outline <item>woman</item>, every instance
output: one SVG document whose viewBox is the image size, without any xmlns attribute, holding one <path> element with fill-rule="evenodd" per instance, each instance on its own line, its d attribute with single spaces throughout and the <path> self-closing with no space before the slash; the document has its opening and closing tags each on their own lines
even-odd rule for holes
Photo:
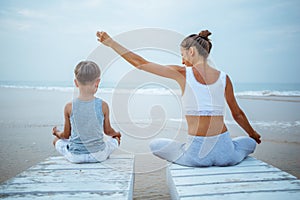
<svg viewBox="0 0 300 200">
<path fill-rule="evenodd" d="M 178 164 L 189 166 L 225 166 L 234 165 L 240 162 L 251 153 L 253 153 L 256 147 L 256 143 L 261 143 L 260 136 L 251 126 L 246 116 L 237 103 L 235 98 L 232 84 L 228 75 L 209 66 L 207 61 L 212 45 L 208 37 L 211 33 L 206 30 L 196 34 L 189 35 L 182 41 L 181 46 L 182 63 L 185 67 L 177 66 L 164 66 L 150 62 L 138 55 L 128 50 L 115 41 L 105 32 L 97 32 L 98 41 L 111 48 L 136 68 L 164 77 L 175 80 L 180 86 L 182 91 L 182 100 L 188 127 L 188 141 L 186 144 L 168 139 L 155 139 L 150 144 L 150 148 L 155 155 L 159 157 Z M 237 137 L 232 140 L 224 122 L 225 100 L 228 105 L 235 121 L 248 133 L 249 137 Z"/>
</svg>

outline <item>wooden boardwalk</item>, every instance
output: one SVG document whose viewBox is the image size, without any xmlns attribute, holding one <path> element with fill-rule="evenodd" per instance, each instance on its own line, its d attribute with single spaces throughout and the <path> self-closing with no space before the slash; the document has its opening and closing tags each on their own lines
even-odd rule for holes
<svg viewBox="0 0 300 200">
<path fill-rule="evenodd" d="M 230 200 L 253 199 L 290 200 L 300 200 L 300 180 L 293 176 L 261 161 L 251 157 L 247 157 L 243 162 L 235 166 L 227 167 L 218 167 L 200 168 L 186 167 L 174 164 L 173 164 L 167 168 L 167 179 L 172 199 L 180 199 L 184 200 L 191 199 L 218 200 L 223 199 Z"/>
<path fill-rule="evenodd" d="M 13 178 L 5 182 L 0 185 L 0 199 L 26 199 L 30 200 L 41 199 L 61 199 L 65 200 L 88 199 L 111 199 L 115 200 L 120 199 L 132 199 L 133 194 L 134 172 L 134 157 L 130 155 L 112 155 L 109 159 L 101 163 L 81 164 L 72 164 L 62 157 L 51 157 L 40 163 L 32 167 Z"/>
</svg>

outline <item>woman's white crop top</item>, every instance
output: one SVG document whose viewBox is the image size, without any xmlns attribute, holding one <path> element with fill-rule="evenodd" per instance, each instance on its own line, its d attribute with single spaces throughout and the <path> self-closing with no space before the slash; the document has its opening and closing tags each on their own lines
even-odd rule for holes
<svg viewBox="0 0 300 200">
<path fill-rule="evenodd" d="M 186 82 L 185 89 L 184 93 L 182 97 L 182 101 L 185 113 L 185 115 L 204 116 L 223 116 L 225 111 L 225 95 L 226 77 L 226 73 L 220 71 L 220 74 L 218 80 L 212 84 L 206 85 L 199 83 L 196 79 L 193 72 L 192 67 L 186 67 Z"/>
</svg>

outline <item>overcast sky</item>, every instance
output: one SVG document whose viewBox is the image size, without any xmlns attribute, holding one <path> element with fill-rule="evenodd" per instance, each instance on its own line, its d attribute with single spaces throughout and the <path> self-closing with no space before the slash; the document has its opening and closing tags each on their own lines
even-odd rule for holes
<svg viewBox="0 0 300 200">
<path fill-rule="evenodd" d="M 230 74 L 236 82 L 294 82 L 299 83 L 300 68 L 300 1 L 296 0 L 213 0 L 209 1 L 193 0 L 135 0 L 84 0 L 51 0 L 46 1 L 36 0 L 0 0 L 0 80 L 24 80 L 67 81 L 73 79 L 73 68 L 80 60 L 84 60 L 99 46 L 95 36 L 96 30 L 105 30 L 113 36 L 117 36 L 133 30 L 147 28 L 156 28 L 170 30 L 185 35 L 198 32 L 203 29 L 209 29 L 212 33 L 212 40 L 213 46 L 211 58 L 218 68 Z M 178 59 L 171 59 L 170 64 L 182 64 L 179 56 Z M 159 57 L 150 59 L 156 62 L 161 62 Z M 156 38 L 149 38 L 150 42 Z"/>
</svg>

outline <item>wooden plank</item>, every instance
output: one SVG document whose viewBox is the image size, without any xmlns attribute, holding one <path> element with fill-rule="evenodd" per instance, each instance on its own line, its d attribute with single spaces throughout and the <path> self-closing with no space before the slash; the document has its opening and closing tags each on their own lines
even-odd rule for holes
<svg viewBox="0 0 300 200">
<path fill-rule="evenodd" d="M 112 168 L 116 170 L 121 170 L 123 171 L 130 170 L 130 164 L 128 167 L 130 160 L 126 159 L 118 160 L 114 159 L 114 162 L 107 162 L 104 164 L 99 165 L 99 163 L 79 164 L 74 164 L 66 162 L 65 163 L 63 162 L 58 161 L 57 163 L 54 161 L 49 162 L 36 165 L 33 167 L 29 169 L 31 170 L 61 170 L 66 169 L 64 170 L 71 169 L 110 169 Z"/>
<path fill-rule="evenodd" d="M 223 194 L 216 195 L 204 196 L 201 197 L 199 196 L 196 198 L 200 200 L 202 199 L 205 200 L 218 200 L 222 199 L 231 200 L 245 200 L 243 199 L 250 200 L 257 200 L 262 199 L 267 200 L 271 199 L 272 200 L 282 200 L 286 199 L 287 200 L 300 200 L 300 197 L 299 192 L 295 191 L 271 191 L 273 192 L 267 191 L 269 192 L 263 192 L 243 193 Z M 193 196 L 191 197 L 185 197 L 179 198 L 182 200 L 195 200 L 195 197 Z"/>
<path fill-rule="evenodd" d="M 116 191 L 121 192 L 124 190 L 128 190 L 129 185 L 128 182 L 120 181 L 121 182 L 116 181 L 108 183 L 106 182 L 97 182 L 91 181 L 89 182 L 70 182 L 64 183 L 66 182 L 56 183 L 38 183 L 16 184 L 12 184 L 7 187 L 2 188 L 5 190 L 1 193 L 3 194 L 18 193 L 50 193 L 54 191 L 57 192 L 111 192 Z"/>
<path fill-rule="evenodd" d="M 211 184 L 227 183 L 236 182 L 241 182 L 239 183 L 245 182 L 266 181 L 270 181 L 289 180 L 296 179 L 295 177 L 285 172 L 279 171 L 277 172 L 271 172 L 255 173 L 251 174 L 247 173 L 235 174 L 226 174 L 214 175 L 200 176 L 178 177 L 174 179 L 174 183 L 178 186 L 190 185 Z"/>
<path fill-rule="evenodd" d="M 36 165 L 23 172 L 14 178 L 7 181 L 0 185 L 0 199 L 42 199 L 46 198 L 57 199 L 80 199 L 84 198 L 91 199 L 132 199 L 133 192 L 134 172 L 134 157 L 126 155 L 114 155 L 109 159 L 101 163 L 73 164 L 62 157 L 50 157 L 43 162 Z"/>
<path fill-rule="evenodd" d="M 218 199 L 222 198 L 229 199 L 265 199 L 272 198 L 272 200 L 277 199 L 272 197 L 276 194 L 287 199 L 294 199 L 294 197 L 300 197 L 300 181 L 294 176 L 254 158 L 250 157 L 238 165 L 227 167 L 209 167 L 203 168 L 187 167 L 173 164 L 167 168 L 167 179 L 172 199 Z"/>
<path fill-rule="evenodd" d="M 268 165 L 262 165 L 260 166 L 238 167 L 232 168 L 234 167 L 214 167 L 198 168 L 194 168 L 182 170 L 172 170 L 172 176 L 177 177 L 184 176 L 196 176 L 211 175 L 228 174 L 245 173 L 249 173 L 268 172 L 275 172 L 280 171 L 280 169 L 272 167 Z"/>
<path fill-rule="evenodd" d="M 127 192 L 118 193 L 100 192 L 95 192 L 91 193 L 87 192 L 74 192 L 72 193 L 51 193 L 45 194 L 45 193 L 25 194 L 12 194 L 8 196 L 6 196 L 0 195 L 1 200 L 2 199 L 9 200 L 42 200 L 46 199 L 61 200 L 86 200 L 84 199 L 93 200 L 122 200 L 127 199 L 128 195 L 129 196 Z"/>
<path fill-rule="evenodd" d="M 300 193 L 300 182 L 297 180 L 284 180 L 282 181 L 268 181 L 262 182 L 256 181 L 258 182 L 243 182 L 229 183 L 211 184 L 203 185 L 181 186 L 177 186 L 178 193 L 181 194 L 182 197 L 187 196 L 207 196 L 216 194 L 237 193 L 246 193 L 259 192 L 263 192 L 270 191 L 268 192 L 279 191 L 294 191 L 298 190 Z"/>
<path fill-rule="evenodd" d="M 78 169 L 79 170 L 72 170 L 74 171 L 66 170 L 46 170 L 40 171 L 36 170 L 32 171 L 28 170 L 19 175 L 15 178 L 10 181 L 10 184 L 16 184 L 35 183 L 50 182 L 55 183 L 66 182 L 74 182 L 79 181 L 83 182 L 92 180 L 95 181 L 112 181 L 119 180 L 123 178 L 124 179 L 130 180 L 132 174 L 128 173 L 119 173 L 119 172 L 112 169 L 86 169 L 82 170 Z M 101 176 L 104 174 L 108 174 L 111 176 Z"/>
<path fill-rule="evenodd" d="M 115 156 L 103 162 L 102 162 L 100 166 L 99 163 L 91 163 L 79 164 L 75 164 L 68 162 L 65 158 L 61 157 L 52 157 L 39 164 L 36 165 L 30 168 L 30 170 L 36 170 L 61 169 L 90 169 L 97 168 L 97 169 L 101 168 L 103 169 L 108 168 L 112 168 L 118 170 L 124 171 L 129 170 L 130 172 L 133 160 L 130 158 L 126 157 L 122 155 L 119 159 L 115 159 L 117 158 Z"/>
</svg>

